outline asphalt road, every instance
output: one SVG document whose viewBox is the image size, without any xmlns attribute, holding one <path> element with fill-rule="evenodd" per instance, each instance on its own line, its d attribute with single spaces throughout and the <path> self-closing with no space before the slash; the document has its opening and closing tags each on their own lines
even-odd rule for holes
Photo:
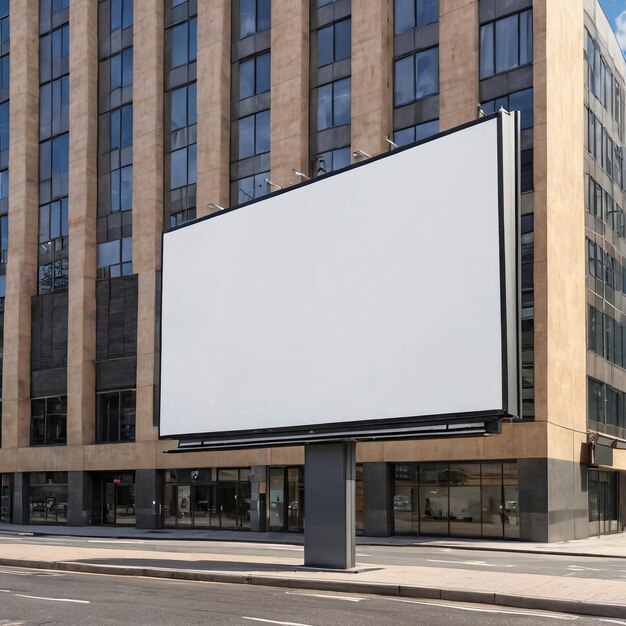
<svg viewBox="0 0 626 626">
<path fill-rule="evenodd" d="M 567 556 L 525 553 L 469 550 L 420 546 L 357 546 L 357 564 L 363 566 L 390 565 L 411 565 L 415 566 L 529 574 L 610 580 L 626 580 L 626 559 L 614 558 Z M 75 537 L 46 537 L 0 534 L 0 541 L 20 542 L 37 545 L 82 546 L 102 550 L 102 559 L 98 563 L 120 565 L 124 550 L 142 551 L 146 553 L 143 559 L 124 559 L 124 564 L 159 567 L 165 563 L 149 556 L 151 552 L 157 551 L 175 554 L 193 551 L 207 557 L 193 567 L 198 568 L 237 571 L 243 569 L 256 569 L 244 558 L 248 556 L 287 557 L 302 565 L 304 552 L 301 545 L 228 542 L 119 539 Z M 240 556 L 243 567 L 236 562 L 221 560 L 226 555 Z"/>
<path fill-rule="evenodd" d="M 608 619 L 470 604 L 341 594 L 288 591 L 282 589 L 211 583 L 197 583 L 100 575 L 64 573 L 16 568 L 0 568 L 0 626 L 53 625 L 116 624 L 131 625 L 148 624 L 152 626 L 197 624 L 232 625 L 277 624 L 287 626 L 366 626 L 393 625 L 464 626 L 475 624 L 482 626 L 540 626 L 572 623 L 578 626 L 626 625 L 626 620 Z"/>
</svg>

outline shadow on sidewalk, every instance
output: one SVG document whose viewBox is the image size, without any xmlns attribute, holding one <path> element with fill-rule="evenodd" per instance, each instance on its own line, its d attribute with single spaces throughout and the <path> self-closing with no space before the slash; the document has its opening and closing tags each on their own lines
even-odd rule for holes
<svg viewBox="0 0 626 626">
<path fill-rule="evenodd" d="M 163 559 L 133 558 L 128 559 L 116 558 L 107 559 L 99 558 L 92 559 L 72 559 L 71 562 L 84 564 L 141 568 L 154 568 L 191 571 L 232 572 L 244 573 L 253 572 L 301 572 L 311 571 L 311 569 L 300 565 L 275 564 L 241 561 L 201 560 L 196 561 Z"/>
</svg>

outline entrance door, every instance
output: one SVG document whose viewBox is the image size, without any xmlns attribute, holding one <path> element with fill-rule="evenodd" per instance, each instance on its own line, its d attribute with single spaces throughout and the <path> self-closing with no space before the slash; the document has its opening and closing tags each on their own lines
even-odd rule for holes
<svg viewBox="0 0 626 626">
<path fill-rule="evenodd" d="M 124 474 L 122 475 L 106 475 L 101 478 L 102 492 L 102 523 L 110 525 L 136 525 L 135 502 L 135 490 L 134 477 L 130 474 Z"/>
</svg>

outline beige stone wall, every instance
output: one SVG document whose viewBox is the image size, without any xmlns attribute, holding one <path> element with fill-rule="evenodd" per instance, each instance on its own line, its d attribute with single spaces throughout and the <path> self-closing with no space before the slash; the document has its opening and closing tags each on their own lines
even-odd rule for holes
<svg viewBox="0 0 626 626">
<path fill-rule="evenodd" d="M 70 123 L 69 166 L 69 237 L 70 245 L 68 311 L 67 399 L 68 404 L 67 425 L 68 446 L 90 443 L 94 440 L 95 420 L 95 371 L 96 301 L 95 294 L 96 260 L 97 178 L 97 143 L 94 139 L 98 131 L 98 68 L 97 47 L 93 45 L 98 35 L 98 8 L 96 3 L 73 0 L 70 6 Z"/>
<path fill-rule="evenodd" d="M 548 439 L 549 457 L 578 459 L 577 445 L 586 428 L 585 255 L 583 168 L 584 142 L 583 62 L 581 58 L 583 47 L 583 0 L 552 0 L 535 3 L 533 14 L 534 43 L 534 168 L 535 248 L 534 276 L 535 284 L 535 380 L 536 420 L 549 422 Z M 567 115 L 563 114 L 563 104 L 567 102 Z"/>
<path fill-rule="evenodd" d="M 352 4 L 351 113 L 351 138 L 352 150 L 361 150 L 372 156 L 389 151 L 389 144 L 384 140 L 393 135 L 392 120 L 392 79 L 393 35 L 392 31 L 393 11 L 393 0 L 362 0 Z"/>
<path fill-rule="evenodd" d="M 39 63 L 38 57 L 39 25 L 38 2 L 12 2 L 10 24 L 11 31 L 10 122 L 10 209 L 10 223 L 4 332 L 2 431 L 2 449 L 0 453 L 0 465 L 17 462 L 16 447 L 29 445 L 30 411 L 30 371 L 31 297 L 36 293 L 38 224 L 38 125 Z"/>
<path fill-rule="evenodd" d="M 230 0 L 212 0 L 198 3 L 198 41 L 197 64 L 199 69 L 197 84 L 197 129 L 198 133 L 197 178 L 197 215 L 201 216 L 211 212 L 206 205 L 212 203 L 227 208 L 230 203 L 229 183 L 230 141 L 230 69 L 231 19 Z"/>
<path fill-rule="evenodd" d="M 309 7 L 307 2 L 295 2 L 291 0 L 274 0 L 272 7 L 273 19 L 271 34 L 271 180 L 284 187 L 302 181 L 293 174 L 293 169 L 308 174 L 309 152 L 308 144 L 309 68 Z"/>
<path fill-rule="evenodd" d="M 440 99 L 440 118 L 439 125 L 441 131 L 466 123 L 477 118 L 477 105 L 479 101 L 478 83 L 479 51 L 478 0 L 440 0 L 439 43 Z"/>
</svg>

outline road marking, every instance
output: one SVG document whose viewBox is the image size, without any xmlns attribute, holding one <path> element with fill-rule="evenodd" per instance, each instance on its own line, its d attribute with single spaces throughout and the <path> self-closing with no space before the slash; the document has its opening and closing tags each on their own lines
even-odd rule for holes
<svg viewBox="0 0 626 626">
<path fill-rule="evenodd" d="M 461 561 L 445 560 L 427 559 L 427 562 L 440 563 L 469 565 L 487 567 L 506 567 L 511 568 L 515 566 L 508 564 L 500 565 L 487 563 L 483 561 Z"/>
<path fill-rule="evenodd" d="M 597 621 L 609 623 L 622 625 L 626 625 L 626 621 L 615 620 L 611 619 L 605 619 L 599 618 L 599 620 Z"/>
<path fill-rule="evenodd" d="M 332 599 L 348 601 L 353 602 L 359 602 L 365 599 L 364 598 L 356 597 L 352 597 L 331 595 L 315 594 L 296 592 L 286 592 L 286 595 L 295 595 L 325 599 Z"/>
<path fill-rule="evenodd" d="M 0 574 L 6 574 L 20 576 L 26 576 L 33 575 L 33 572 L 24 572 L 0 569 Z"/>
<path fill-rule="evenodd" d="M 247 620 L 260 622 L 267 623 L 276 624 L 284 626 L 311 626 L 309 625 L 300 623 L 290 622 L 278 621 L 266 619 L 252 617 L 242 616 L 242 619 Z"/>
<path fill-rule="evenodd" d="M 89 604 L 90 602 L 86 600 L 69 599 L 61 598 L 57 598 L 43 597 L 21 594 L 13 594 L 17 597 L 21 597 L 25 598 L 42 600 L 60 602 L 76 603 L 83 604 Z"/>
<path fill-rule="evenodd" d="M 598 569 L 594 568 L 584 567 L 576 565 L 570 565 L 569 564 L 568 569 L 572 570 L 581 571 L 592 571 L 599 572 L 603 571 L 602 569 Z"/>
<path fill-rule="evenodd" d="M 302 551 L 304 547 L 300 547 L 296 546 L 295 547 L 289 546 L 260 546 L 267 549 L 279 550 L 290 551 Z"/>
<path fill-rule="evenodd" d="M 12 591 L 10 590 L 4 589 L 0 589 L 0 592 L 7 593 L 12 593 Z"/>
<path fill-rule="evenodd" d="M 388 600 L 396 602 L 434 606 L 442 608 L 447 608 L 475 612 L 532 616 L 540 617 L 559 620 L 574 621 L 580 618 L 576 615 L 560 615 L 547 613 L 543 613 L 531 611 L 519 611 L 504 609 L 496 609 L 472 607 L 460 605 L 433 602 L 388 598 Z"/>
<path fill-rule="evenodd" d="M 146 540 L 127 540 L 119 539 L 121 540 L 115 539 L 89 539 L 86 543 L 105 543 L 110 544 L 108 543 L 119 544 L 144 544 Z"/>
</svg>

